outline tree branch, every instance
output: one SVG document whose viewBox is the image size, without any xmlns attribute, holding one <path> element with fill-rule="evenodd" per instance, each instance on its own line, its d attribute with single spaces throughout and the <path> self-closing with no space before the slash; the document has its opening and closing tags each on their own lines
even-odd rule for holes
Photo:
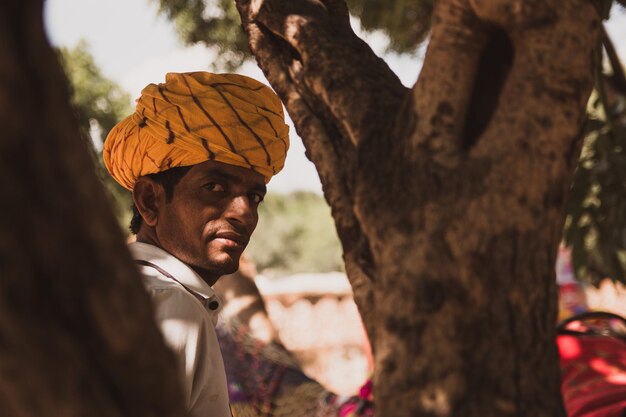
<svg viewBox="0 0 626 417">
<path fill-rule="evenodd" d="M 626 96 L 626 76 L 618 55 L 610 38 L 603 24 L 601 34 L 601 39 L 611 66 L 613 73 L 609 78 L 613 88 L 620 92 L 624 96 Z"/>
<path fill-rule="evenodd" d="M 267 30 L 255 23 L 243 23 L 250 40 L 250 46 L 257 59 L 259 65 L 272 85 L 283 101 L 293 120 L 298 133 L 303 139 L 307 152 L 307 156 L 315 163 L 322 183 L 325 197 L 330 205 L 339 237 L 343 247 L 347 274 L 353 287 L 355 299 L 363 317 L 370 338 L 374 338 L 371 316 L 373 312 L 372 304 L 373 296 L 371 266 L 371 258 L 367 241 L 353 212 L 353 179 L 356 153 L 353 145 L 342 136 L 332 122 L 333 118 L 313 111 L 313 106 L 306 100 L 305 95 L 311 100 L 317 100 L 307 92 L 305 85 L 293 80 L 300 80 L 302 75 L 301 63 L 294 50 L 281 39 L 274 36 Z"/>
<path fill-rule="evenodd" d="M 248 9 L 247 14 L 243 19 L 266 27 L 272 34 L 288 43 L 298 54 L 302 63 L 302 73 L 298 82 L 308 90 L 307 97 L 318 97 L 328 110 L 338 128 L 346 138 L 356 145 L 361 138 L 384 133 L 378 124 L 371 123 L 372 118 L 380 118 L 386 116 L 391 121 L 406 92 L 397 77 L 381 59 L 377 57 L 365 43 L 354 34 L 345 15 L 345 10 L 338 1 L 326 1 L 325 4 L 312 0 L 265 0 L 257 2 L 254 10 Z M 344 62 L 358 62 L 358 65 L 344 66 Z M 361 103 L 358 109 L 349 104 L 355 102 Z"/>
</svg>

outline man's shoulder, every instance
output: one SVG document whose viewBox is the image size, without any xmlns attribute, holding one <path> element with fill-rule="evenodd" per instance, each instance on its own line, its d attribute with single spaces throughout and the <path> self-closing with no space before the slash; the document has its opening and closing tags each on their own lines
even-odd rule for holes
<svg viewBox="0 0 626 417">
<path fill-rule="evenodd" d="M 184 287 L 170 278 L 164 275 L 154 268 L 147 266 L 139 265 L 144 287 L 149 291 L 179 291 L 181 290 L 186 293 Z"/>
<path fill-rule="evenodd" d="M 187 318 L 194 317 L 198 320 L 205 320 L 206 311 L 198 299 L 191 294 L 180 284 L 154 270 L 153 268 L 142 266 L 141 271 L 142 280 L 144 287 L 152 299 L 152 302 L 158 314 L 176 314 Z"/>
<path fill-rule="evenodd" d="M 151 268 L 142 266 L 141 271 L 143 285 L 151 298 L 155 313 L 156 318 L 161 320 L 169 318 L 174 318 L 201 323 L 207 320 L 206 316 L 206 312 L 200 302 L 181 285 Z"/>
</svg>

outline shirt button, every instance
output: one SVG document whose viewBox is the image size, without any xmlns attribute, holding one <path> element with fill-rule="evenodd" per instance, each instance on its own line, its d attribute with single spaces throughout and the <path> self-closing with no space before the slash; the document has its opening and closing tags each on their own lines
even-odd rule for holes
<svg viewBox="0 0 626 417">
<path fill-rule="evenodd" d="M 217 310 L 219 307 L 219 302 L 218 302 L 214 300 L 208 303 L 208 308 L 211 310 Z"/>
</svg>

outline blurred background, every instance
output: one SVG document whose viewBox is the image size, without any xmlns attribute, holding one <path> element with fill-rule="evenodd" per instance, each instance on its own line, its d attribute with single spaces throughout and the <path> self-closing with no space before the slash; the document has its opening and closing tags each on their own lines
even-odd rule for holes
<svg viewBox="0 0 626 417">
<path fill-rule="evenodd" d="M 167 72 L 198 71 L 235 71 L 266 82 L 264 76 L 248 55 L 236 12 L 231 2 L 223 0 L 108 0 L 46 0 L 45 17 L 49 39 L 57 49 L 70 84 L 73 103 L 85 137 L 93 146 L 93 156 L 100 176 L 110 196 L 121 227 L 128 231 L 131 201 L 129 193 L 110 180 L 101 162 L 102 142 L 113 125 L 133 111 L 135 99 L 146 84 L 163 82 Z M 372 370 L 371 352 L 343 268 L 341 249 L 315 168 L 307 158 L 291 121 L 291 148 L 284 170 L 270 182 L 268 194 L 260 209 L 260 222 L 246 253 L 249 265 L 246 274 L 256 285 L 277 340 L 295 357 L 303 370 L 331 391 L 347 395 L 356 393 Z M 589 102 L 586 138 L 567 210 L 562 246 L 556 268 L 558 281 L 561 287 L 561 319 L 588 309 L 602 309 L 626 315 L 626 291 L 622 285 L 626 275 L 626 89 L 620 57 L 626 57 L 626 10 L 617 4 L 607 10 L 605 26 L 608 40 L 603 59 L 598 61 L 596 88 Z M 354 29 L 390 66 L 407 87 L 416 81 L 426 49 L 432 0 L 348 0 Z M 229 288 L 226 284 L 222 290 L 229 301 Z"/>
</svg>

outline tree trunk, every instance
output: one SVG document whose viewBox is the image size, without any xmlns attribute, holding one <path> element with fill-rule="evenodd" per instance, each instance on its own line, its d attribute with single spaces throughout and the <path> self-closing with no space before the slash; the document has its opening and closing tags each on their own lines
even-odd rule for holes
<svg viewBox="0 0 626 417">
<path fill-rule="evenodd" d="M 558 361 L 555 345 L 556 293 L 554 262 L 561 231 L 563 206 L 579 148 L 586 103 L 592 84 L 592 55 L 600 25 L 594 8 L 586 0 L 439 0 L 435 6 L 432 34 L 422 73 L 412 90 L 405 89 L 391 71 L 351 30 L 344 2 L 339 0 L 236 0 L 252 51 L 271 84 L 282 98 L 318 171 L 342 241 L 347 272 L 376 353 L 375 397 L 378 416 L 391 417 L 442 416 L 563 416 Z"/>
<path fill-rule="evenodd" d="M 153 318 L 151 306 L 96 175 L 87 143 L 79 136 L 79 128 L 70 108 L 67 83 L 43 30 L 41 0 L 8 0 L 0 3 L 0 116 L 2 131 L 0 146 L 0 307 L 0 416 L 185 416 L 173 355 L 166 348 Z"/>
</svg>

